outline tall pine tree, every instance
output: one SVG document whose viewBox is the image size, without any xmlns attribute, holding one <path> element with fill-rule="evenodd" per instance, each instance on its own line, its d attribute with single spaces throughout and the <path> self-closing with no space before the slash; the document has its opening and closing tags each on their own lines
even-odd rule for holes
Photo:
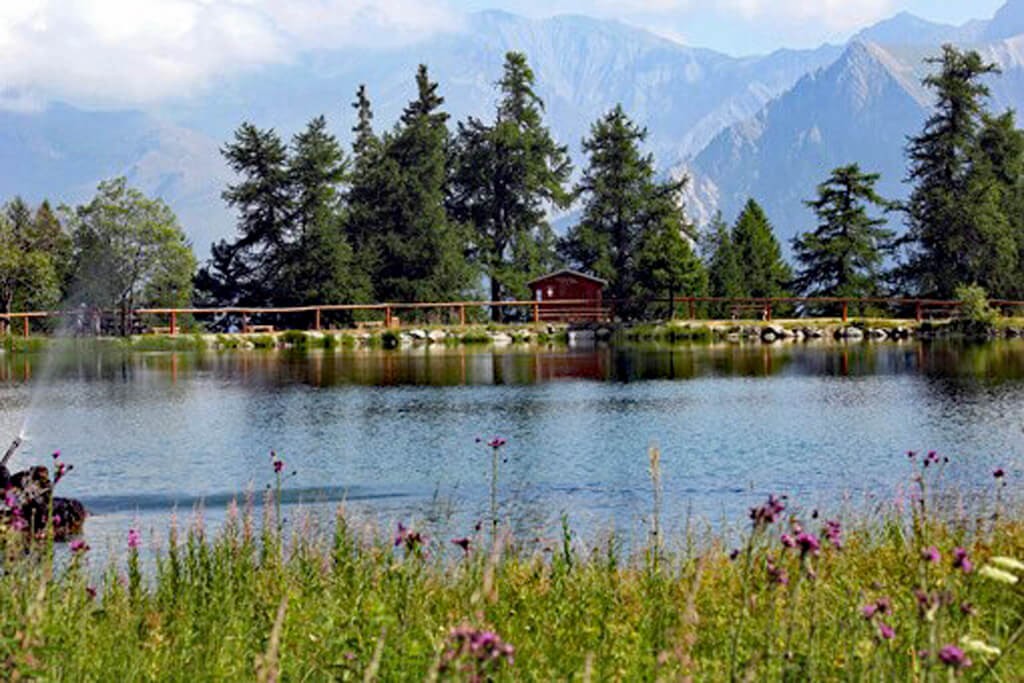
<svg viewBox="0 0 1024 683">
<path fill-rule="evenodd" d="M 440 301 L 457 299 L 471 285 L 473 277 L 466 259 L 467 241 L 462 227 L 449 219 L 445 205 L 448 151 L 447 114 L 440 110 L 444 101 L 437 91 L 437 83 L 430 80 L 426 66 L 420 65 L 416 79 L 418 96 L 408 104 L 394 133 L 384 140 L 384 157 L 393 162 L 386 180 L 397 183 L 397 187 L 384 187 L 377 212 L 381 227 L 372 238 L 375 248 L 375 268 L 373 280 L 379 300 L 406 301 Z"/>
<path fill-rule="evenodd" d="M 801 267 L 793 286 L 804 296 L 819 297 L 866 297 L 879 295 L 882 283 L 881 269 L 887 252 L 891 249 L 894 232 L 886 228 L 886 219 L 868 214 L 869 205 L 886 211 L 892 205 L 876 193 L 875 186 L 881 176 L 862 172 L 857 163 L 834 169 L 829 178 L 817 188 L 817 199 L 805 202 L 819 219 L 815 230 L 798 236 L 793 241 L 794 253 Z"/>
<path fill-rule="evenodd" d="M 230 167 L 239 177 L 239 181 L 229 185 L 222 195 L 225 201 L 238 212 L 237 237 L 234 241 L 222 240 L 212 246 L 211 262 L 197 274 L 196 286 L 201 298 L 211 303 L 224 304 L 265 305 L 275 303 L 277 285 L 289 253 L 288 246 L 292 238 L 293 207 L 288 168 L 288 149 L 273 129 L 262 130 L 249 123 L 244 123 L 235 131 L 234 140 L 220 150 Z"/>
<path fill-rule="evenodd" d="M 929 59 L 928 63 L 938 65 L 938 71 L 922 81 L 936 94 L 935 111 L 927 121 L 921 134 L 910 139 L 907 150 L 910 163 L 909 179 L 915 185 L 906 207 L 908 231 L 909 258 L 900 273 L 906 286 L 921 295 L 950 298 L 959 284 L 978 284 L 992 291 L 1006 286 L 1015 274 L 1016 264 L 1011 227 L 1001 205 L 1003 198 L 998 182 L 980 160 L 978 141 L 985 114 L 984 103 L 990 92 L 981 79 L 998 71 L 997 66 L 985 62 L 976 51 L 963 52 L 947 44 L 941 57 Z"/>
<path fill-rule="evenodd" d="M 736 221 L 732 235 L 732 241 L 738 263 L 743 274 L 744 296 L 758 298 L 781 297 L 788 296 L 788 289 L 792 276 L 791 269 L 782 256 L 781 248 L 774 234 L 773 229 L 761 206 L 754 199 L 749 199 Z"/>
<path fill-rule="evenodd" d="M 543 122 L 543 103 L 534 90 L 535 77 L 522 53 L 511 52 L 506 55 L 502 79 L 498 83 L 500 95 L 495 123 L 490 126 L 473 117 L 459 127 L 454 148 L 454 161 L 449 200 L 452 216 L 474 228 L 474 255 L 490 281 L 490 299 L 497 301 L 510 297 L 520 299 L 528 296 L 526 283 L 555 264 L 555 238 L 547 219 L 548 208 L 568 206 L 572 196 L 566 187 L 571 171 L 567 148 L 556 143 Z M 495 318 L 501 317 L 502 313 L 497 307 L 492 311 Z"/>
<path fill-rule="evenodd" d="M 710 296 L 724 298 L 744 297 L 748 295 L 733 239 L 731 229 L 719 210 L 714 217 L 708 229 L 705 239 L 705 261 L 709 279 L 708 288 Z M 729 313 L 730 305 L 725 303 L 714 303 L 710 308 L 713 316 L 723 317 Z"/>
</svg>

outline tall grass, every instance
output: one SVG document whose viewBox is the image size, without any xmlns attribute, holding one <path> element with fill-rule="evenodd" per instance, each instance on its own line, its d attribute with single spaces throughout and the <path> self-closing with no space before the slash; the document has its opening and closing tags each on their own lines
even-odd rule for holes
<svg viewBox="0 0 1024 683">
<path fill-rule="evenodd" d="M 653 519 L 651 541 L 629 553 L 613 538 L 583 546 L 565 524 L 561 540 L 541 541 L 513 538 L 504 526 L 481 525 L 463 538 L 432 537 L 428 528 L 401 525 L 393 538 L 339 509 L 333 521 L 306 515 L 282 529 L 279 502 L 283 464 L 273 458 L 276 487 L 259 506 L 251 498 L 229 508 L 224 526 L 212 536 L 198 521 L 183 531 L 172 525 L 166 543 L 157 550 L 134 529 L 126 534 L 124 555 L 105 568 L 90 566 L 90 552 L 79 544 L 63 566 L 37 544 L 26 547 L 20 537 L 7 535 L 0 589 L 0 680 L 150 680 L 624 680 L 1019 680 L 1023 665 L 1024 594 L 1021 589 L 1024 525 L 992 497 L 963 512 L 940 483 L 942 463 L 935 455 L 914 456 L 922 463 L 905 511 L 895 505 L 859 521 L 826 519 L 775 496 L 752 510 L 741 542 L 712 533 L 695 539 L 662 539 L 660 457 L 652 448 Z M 496 459 L 502 446 L 491 441 L 492 456 Z"/>
</svg>

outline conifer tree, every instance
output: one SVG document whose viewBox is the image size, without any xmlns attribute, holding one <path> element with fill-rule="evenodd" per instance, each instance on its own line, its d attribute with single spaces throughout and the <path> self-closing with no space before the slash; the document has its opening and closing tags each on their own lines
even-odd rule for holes
<svg viewBox="0 0 1024 683">
<path fill-rule="evenodd" d="M 321 303 L 348 303 L 366 298 L 366 284 L 353 266 L 353 255 L 343 230 L 342 201 L 342 183 L 346 180 L 347 162 L 338 140 L 327 131 L 326 118 L 320 116 L 313 119 L 304 131 L 294 137 L 288 169 L 292 197 L 295 238 L 289 248 L 276 299 L 282 303 L 306 304 Z"/>
<path fill-rule="evenodd" d="M 742 270 L 739 263 L 730 227 L 723 217 L 721 212 L 717 212 L 710 225 L 706 239 L 706 265 L 709 283 L 708 287 L 709 295 L 715 297 L 728 298 L 749 296 L 744 282 Z M 710 307 L 712 315 L 722 317 L 727 315 L 730 305 L 726 303 L 715 303 Z"/>
<path fill-rule="evenodd" d="M 935 110 L 920 134 L 910 139 L 907 150 L 910 163 L 909 180 L 915 185 L 906 207 L 908 231 L 909 258 L 900 273 L 905 284 L 919 294 L 947 298 L 952 297 L 959 284 L 977 284 L 996 292 L 1013 278 L 1016 265 L 1011 226 L 1003 210 L 1003 194 L 990 169 L 980 162 L 979 137 L 985 114 L 984 102 L 990 93 L 982 78 L 999 71 L 994 64 L 986 63 L 976 51 L 963 52 L 947 44 L 941 56 L 927 61 L 940 67 L 938 72 L 927 76 L 922 82 L 936 93 Z"/>
<path fill-rule="evenodd" d="M 229 185 L 222 195 L 225 201 L 238 212 L 237 237 L 234 241 L 222 240 L 213 245 L 210 263 L 198 273 L 196 284 L 203 298 L 213 303 L 257 305 L 273 304 L 275 297 L 275 290 L 287 257 L 287 248 L 292 238 L 292 224 L 293 210 L 288 165 L 287 148 L 273 129 L 262 130 L 249 123 L 244 123 L 235 131 L 234 140 L 221 150 L 229 166 L 240 178 L 239 182 Z"/>
<path fill-rule="evenodd" d="M 886 219 L 869 215 L 868 206 L 886 210 L 892 205 L 876 193 L 875 186 L 881 176 L 862 172 L 857 163 L 835 169 L 827 180 L 818 186 L 816 199 L 804 203 L 814 211 L 819 223 L 815 230 L 797 236 L 793 242 L 794 251 L 801 268 L 793 286 L 805 297 L 866 297 L 879 295 L 882 282 L 881 268 L 886 254 L 891 248 L 895 232 L 886 228 Z"/>
<path fill-rule="evenodd" d="M 500 95 L 495 123 L 491 126 L 473 117 L 460 125 L 454 147 L 454 166 L 451 180 L 449 207 L 453 217 L 473 227 L 473 254 L 490 281 L 490 299 L 497 301 L 508 297 L 525 298 L 528 294 L 525 283 L 555 264 L 555 238 L 547 219 L 548 208 L 568 206 L 571 196 L 566 187 L 571 171 L 567 148 L 556 143 L 543 122 L 543 103 L 534 90 L 534 75 L 522 53 L 510 52 L 506 56 L 502 78 L 498 84 Z M 496 306 L 492 314 L 498 318 L 503 314 Z"/>
<path fill-rule="evenodd" d="M 743 274 L 744 296 L 758 298 L 783 297 L 788 295 L 788 287 L 792 277 L 791 269 L 782 256 L 781 248 L 774 234 L 772 226 L 760 205 L 754 199 L 749 199 L 737 220 L 732 233 L 732 239 L 737 261 Z"/>
<path fill-rule="evenodd" d="M 417 75 L 417 97 L 406 106 L 396 131 L 384 141 L 384 156 L 394 163 L 389 181 L 397 181 L 397 187 L 386 188 L 387 193 L 379 202 L 377 214 L 382 220 L 379 231 L 373 238 L 376 248 L 376 267 L 373 278 L 379 300 L 410 301 L 455 300 L 473 279 L 466 259 L 467 243 L 461 226 L 449 219 L 445 206 L 445 191 L 447 176 L 448 115 L 439 109 L 445 100 L 437 93 L 438 84 L 430 80 L 426 66 L 420 65 Z"/>
</svg>

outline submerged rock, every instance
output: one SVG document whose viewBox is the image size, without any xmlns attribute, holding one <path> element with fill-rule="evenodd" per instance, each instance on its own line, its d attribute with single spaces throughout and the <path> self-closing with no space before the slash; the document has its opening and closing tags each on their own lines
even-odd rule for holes
<svg viewBox="0 0 1024 683">
<path fill-rule="evenodd" d="M 37 466 L 11 474 L 4 465 L 0 465 L 0 484 L 4 491 L 4 500 L 0 512 L 0 520 L 7 527 L 29 534 L 38 534 L 47 528 L 51 520 L 51 512 L 55 540 L 63 541 L 81 532 L 87 515 L 84 505 L 78 500 L 54 496 L 53 491 L 54 484 L 50 478 L 48 469 L 43 466 Z"/>
</svg>

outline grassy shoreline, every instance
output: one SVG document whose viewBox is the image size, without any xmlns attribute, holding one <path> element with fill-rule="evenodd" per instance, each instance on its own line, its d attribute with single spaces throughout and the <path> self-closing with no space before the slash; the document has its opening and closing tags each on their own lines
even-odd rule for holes
<svg viewBox="0 0 1024 683">
<path fill-rule="evenodd" d="M 1024 518 L 1003 501 L 1007 474 L 998 470 L 992 490 L 964 505 L 961 494 L 943 483 L 943 459 L 923 453 L 907 496 L 854 519 L 829 519 L 783 498 L 755 504 L 742 539 L 734 543 L 713 532 L 659 539 L 660 480 L 657 455 L 652 453 L 651 537 L 629 554 L 613 536 L 585 544 L 566 527 L 560 539 L 513 539 L 503 526 L 486 523 L 459 539 L 430 537 L 427 527 L 398 528 L 394 536 L 359 524 L 341 509 L 333 521 L 304 516 L 285 533 L 278 521 L 280 487 L 259 505 L 230 506 L 225 526 L 213 536 L 197 520 L 185 531 L 173 528 L 159 550 L 135 530 L 127 530 L 124 553 L 97 577 L 87 548 L 75 548 L 66 562 L 56 562 L 45 540 L 28 551 L 8 535 L 0 591 L 0 676 L 5 680 L 659 680 L 1015 680 L 1024 669 L 1024 563 Z"/>
</svg>

